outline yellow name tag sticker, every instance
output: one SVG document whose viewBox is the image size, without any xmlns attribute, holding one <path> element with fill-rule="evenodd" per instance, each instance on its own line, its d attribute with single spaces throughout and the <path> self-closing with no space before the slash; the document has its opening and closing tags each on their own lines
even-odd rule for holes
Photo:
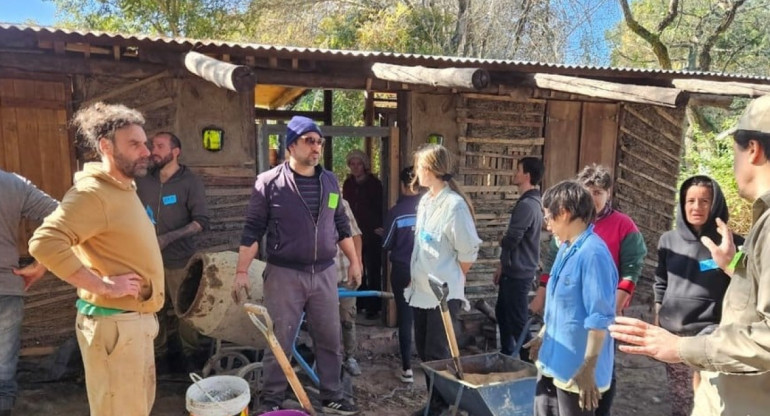
<svg viewBox="0 0 770 416">
<path fill-rule="evenodd" d="M 336 209 L 339 203 L 339 194 L 335 193 L 330 193 L 329 196 L 328 203 L 328 207 L 332 209 Z"/>
</svg>

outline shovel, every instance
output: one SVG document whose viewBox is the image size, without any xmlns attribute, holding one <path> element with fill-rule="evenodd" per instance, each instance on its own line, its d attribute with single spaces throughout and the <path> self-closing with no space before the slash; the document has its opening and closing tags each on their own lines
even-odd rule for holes
<svg viewBox="0 0 770 416">
<path fill-rule="evenodd" d="M 456 369 L 456 376 L 459 380 L 463 380 L 464 376 L 460 360 L 460 355 L 456 337 L 449 310 L 447 299 L 449 291 L 448 284 L 439 280 L 433 276 L 429 276 L 429 282 L 430 286 L 440 303 L 440 309 L 443 323 L 449 346 L 452 359 Z"/>
<path fill-rule="evenodd" d="M 296 375 L 284 351 L 280 345 L 273 331 L 273 323 L 265 307 L 260 305 L 245 303 L 244 307 L 253 323 L 262 333 L 265 337 L 271 350 L 285 375 L 294 393 L 305 411 L 312 416 L 316 416 L 316 413 L 307 394 Z M 263 322 L 260 317 L 265 320 Z"/>
</svg>

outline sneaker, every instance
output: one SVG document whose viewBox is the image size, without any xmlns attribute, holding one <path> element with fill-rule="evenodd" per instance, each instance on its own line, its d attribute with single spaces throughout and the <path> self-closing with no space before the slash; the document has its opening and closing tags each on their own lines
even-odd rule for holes
<svg viewBox="0 0 770 416">
<path fill-rule="evenodd" d="M 414 381 L 413 369 L 408 369 L 406 370 L 402 370 L 400 374 L 400 380 L 405 383 L 413 383 Z"/>
<path fill-rule="evenodd" d="M 339 399 L 341 400 L 326 400 L 322 401 L 322 411 L 326 414 L 342 415 L 344 416 L 355 415 L 359 412 L 357 408 L 346 400 Z"/>
<path fill-rule="evenodd" d="M 359 365 L 354 357 L 349 357 L 344 360 L 342 364 L 344 369 L 353 376 L 358 376 L 362 374 L 362 372 Z"/>
</svg>

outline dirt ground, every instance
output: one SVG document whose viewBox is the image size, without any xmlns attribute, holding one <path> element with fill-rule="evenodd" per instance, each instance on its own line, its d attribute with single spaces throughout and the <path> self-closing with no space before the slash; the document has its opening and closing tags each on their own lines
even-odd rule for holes
<svg viewBox="0 0 770 416">
<path fill-rule="evenodd" d="M 355 398 L 363 416 L 396 416 L 409 415 L 424 404 L 426 393 L 423 376 L 415 357 L 415 384 L 401 383 L 397 374 L 400 369 L 400 362 L 396 353 L 397 343 L 392 329 L 375 326 L 359 325 L 359 338 L 367 339 L 363 344 L 358 359 L 364 374 L 352 379 Z M 20 364 L 19 378 L 21 393 L 14 415 L 26 415 L 30 414 L 80 416 L 88 415 L 88 407 L 83 376 L 77 369 L 77 365 L 61 380 L 53 382 L 42 381 L 44 360 L 24 359 Z M 661 364 L 645 358 L 618 353 L 616 360 L 618 383 L 618 392 L 613 409 L 613 416 L 668 415 L 670 410 L 665 389 L 666 383 L 665 369 Z M 156 401 L 152 416 L 187 416 L 184 399 L 185 391 L 190 384 L 189 380 L 184 374 L 159 375 Z"/>
</svg>

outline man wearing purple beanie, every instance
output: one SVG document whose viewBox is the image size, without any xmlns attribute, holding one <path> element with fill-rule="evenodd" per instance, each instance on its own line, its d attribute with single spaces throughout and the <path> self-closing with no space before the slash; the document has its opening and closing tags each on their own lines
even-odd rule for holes
<svg viewBox="0 0 770 416">
<path fill-rule="evenodd" d="M 358 411 L 353 404 L 344 399 L 340 376 L 342 359 L 337 287 L 338 277 L 334 262 L 338 246 L 349 260 L 348 280 L 356 286 L 360 285 L 362 272 L 352 239 L 349 221 L 343 209 L 338 182 L 334 174 L 318 166 L 324 142 L 321 131 L 311 119 L 295 115 L 288 124 L 285 145 L 290 157 L 287 161 L 258 176 L 246 212 L 246 221 L 241 240 L 233 290 L 235 298 L 243 301 L 242 293 L 248 294 L 249 282 L 247 271 L 252 260 L 258 253 L 259 243 L 266 235 L 266 265 L 263 288 L 264 304 L 273 320 L 275 334 L 284 351 L 290 350 L 303 310 L 306 314 L 315 350 L 323 409 L 324 414 L 355 415 Z M 263 360 L 262 411 L 278 410 L 284 399 L 287 381 L 272 353 L 268 351 Z"/>
</svg>

